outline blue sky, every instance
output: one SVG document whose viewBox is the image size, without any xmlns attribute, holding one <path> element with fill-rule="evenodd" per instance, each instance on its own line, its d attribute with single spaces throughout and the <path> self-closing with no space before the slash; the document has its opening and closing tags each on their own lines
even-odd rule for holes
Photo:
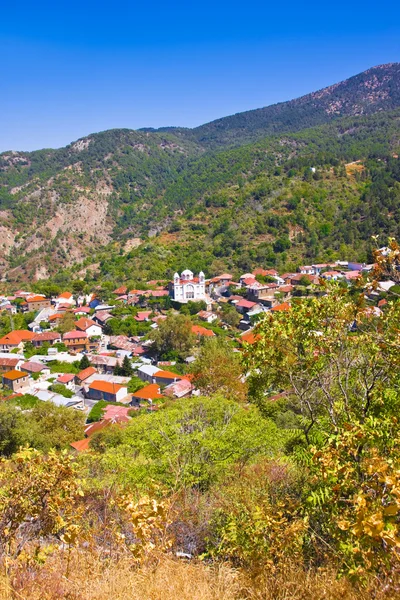
<svg viewBox="0 0 400 600">
<path fill-rule="evenodd" d="M 352 3 L 341 0 L 329 3 L 320 1 L 284 2 L 191 1 L 106 2 L 87 0 L 26 2 L 2 3 L 0 26 L 0 150 L 31 150 L 46 147 L 59 147 L 90 133 L 117 127 L 138 128 L 148 126 L 178 125 L 192 127 L 226 115 L 290 99 L 339 81 L 377 64 L 400 61 L 400 3 L 392 1 Z"/>
</svg>

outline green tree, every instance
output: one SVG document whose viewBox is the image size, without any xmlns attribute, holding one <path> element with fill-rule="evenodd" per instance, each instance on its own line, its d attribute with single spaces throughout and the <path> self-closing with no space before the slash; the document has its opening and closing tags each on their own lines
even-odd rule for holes
<svg viewBox="0 0 400 600">
<path fill-rule="evenodd" d="M 243 379 L 243 371 L 239 353 L 235 353 L 229 343 L 216 337 L 209 339 L 202 345 L 198 356 L 196 360 L 193 364 L 192 371 L 194 375 L 194 383 L 204 395 L 211 395 L 219 393 L 232 400 L 245 401 L 247 393 L 247 386 Z"/>
<path fill-rule="evenodd" d="M 158 328 L 150 334 L 153 342 L 152 348 L 156 353 L 162 357 L 167 357 L 171 353 L 175 353 L 180 358 L 185 358 L 189 353 L 195 341 L 195 337 L 192 331 L 192 323 L 189 317 L 179 314 L 175 315 L 171 315 L 165 320 L 160 323 Z"/>
<path fill-rule="evenodd" d="M 81 359 L 79 364 L 79 368 L 82 370 L 83 370 L 91 366 L 90 360 L 86 354 L 84 354 Z"/>
</svg>

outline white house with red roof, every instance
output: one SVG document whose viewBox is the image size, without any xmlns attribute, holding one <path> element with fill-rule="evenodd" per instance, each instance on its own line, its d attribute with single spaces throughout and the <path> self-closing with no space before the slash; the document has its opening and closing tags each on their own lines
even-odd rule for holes
<svg viewBox="0 0 400 600">
<path fill-rule="evenodd" d="M 169 290 L 170 296 L 176 301 L 182 303 L 186 303 L 189 301 L 193 301 L 206 300 L 205 283 L 205 277 L 203 272 L 200 272 L 198 277 L 194 277 L 194 273 L 187 269 L 180 274 L 175 273 L 173 281 L 170 283 Z"/>
<path fill-rule="evenodd" d="M 70 306 L 72 306 L 76 304 L 74 299 L 72 293 L 68 292 L 63 292 L 63 293 L 59 295 L 56 299 L 56 304 L 67 304 Z"/>
</svg>

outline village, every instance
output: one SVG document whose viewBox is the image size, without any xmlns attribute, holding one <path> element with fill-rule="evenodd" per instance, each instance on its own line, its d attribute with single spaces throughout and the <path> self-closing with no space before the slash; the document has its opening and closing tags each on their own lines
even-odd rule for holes
<svg viewBox="0 0 400 600">
<path fill-rule="evenodd" d="M 47 402 L 84 412 L 87 418 L 84 438 L 71 444 L 76 451 L 87 450 L 92 433 L 112 424 L 124 424 L 141 411 L 157 411 L 169 399 L 179 399 L 200 394 L 191 370 L 204 339 L 221 337 L 230 341 L 236 353 L 255 341 L 254 326 L 266 313 L 290 310 L 292 301 L 305 295 L 320 295 L 326 293 L 326 283 L 334 281 L 346 288 L 360 282 L 374 266 L 364 264 L 342 261 L 334 263 L 299 266 L 298 272 L 280 274 L 274 269 L 256 268 L 253 272 L 242 274 L 236 282 L 228 272 L 207 280 L 201 271 L 196 277 L 188 268 L 180 274 L 176 273 L 171 281 L 149 281 L 140 289 L 128 290 L 126 286 L 120 286 L 105 299 L 95 291 L 89 294 L 64 291 L 54 298 L 18 289 L 13 295 L 0 297 L 0 313 L 9 320 L 9 332 L 0 338 L 0 371 L 2 379 L 1 399 L 5 401 L 28 396 L 35 401 Z M 154 333 L 176 314 L 187 315 L 192 343 L 184 352 L 155 352 Z M 385 294 L 396 282 L 382 280 L 377 289 L 363 292 L 371 315 L 379 317 L 386 303 Z M 15 328 L 14 321 L 21 315 L 34 316 L 25 329 Z M 131 323 L 131 333 L 120 333 L 126 323 Z"/>
</svg>

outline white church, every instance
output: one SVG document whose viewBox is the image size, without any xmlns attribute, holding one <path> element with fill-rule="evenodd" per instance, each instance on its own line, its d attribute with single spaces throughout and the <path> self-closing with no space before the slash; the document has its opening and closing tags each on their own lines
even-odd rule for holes
<svg viewBox="0 0 400 600">
<path fill-rule="evenodd" d="M 198 277 L 194 277 L 193 272 L 187 269 L 180 274 L 175 273 L 173 281 L 170 285 L 170 296 L 176 301 L 182 303 L 186 303 L 189 301 L 206 300 L 205 287 L 205 276 L 203 272 L 200 272 Z"/>
</svg>

